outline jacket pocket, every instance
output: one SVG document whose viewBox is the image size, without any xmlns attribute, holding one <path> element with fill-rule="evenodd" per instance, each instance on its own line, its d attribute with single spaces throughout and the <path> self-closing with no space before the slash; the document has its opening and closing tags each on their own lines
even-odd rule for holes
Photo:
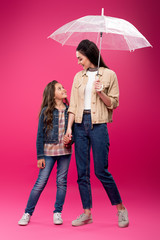
<svg viewBox="0 0 160 240">
<path fill-rule="evenodd" d="M 102 81 L 103 86 L 103 90 L 107 95 L 108 92 L 108 88 L 109 90 L 110 83 L 105 81 Z"/>
</svg>

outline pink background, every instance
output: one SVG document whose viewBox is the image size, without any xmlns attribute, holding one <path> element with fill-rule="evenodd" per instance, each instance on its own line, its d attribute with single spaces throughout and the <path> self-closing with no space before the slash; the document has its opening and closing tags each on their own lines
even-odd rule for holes
<svg viewBox="0 0 160 240">
<path fill-rule="evenodd" d="M 74 239 L 96 238 L 107 239 L 159 239 L 158 223 L 159 219 L 159 201 L 160 193 L 159 189 L 160 147 L 159 141 L 160 129 L 159 93 L 160 89 L 159 70 L 159 57 L 160 53 L 159 40 L 159 1 L 119 0 L 79 1 L 67 0 L 69 1 L 33 0 L 24 1 L 12 0 L 1 1 L 0 16 L 1 24 L 0 53 L 1 79 L 0 83 L 1 113 L 0 123 L 1 129 L 1 153 L 0 175 L 1 195 L 0 201 L 1 211 L 0 224 L 2 228 L 0 232 L 1 239 L 9 240 L 12 236 L 16 239 L 32 239 L 39 238 L 54 239 L 52 237 Z M 38 117 L 43 91 L 48 82 L 55 79 L 63 84 L 67 90 L 69 98 L 73 79 L 76 72 L 82 69 L 77 64 L 74 47 L 63 46 L 47 37 L 58 28 L 68 22 L 87 15 L 99 15 L 103 6 L 105 16 L 119 17 L 131 22 L 147 39 L 153 46 L 153 48 L 145 48 L 133 52 L 109 51 L 103 50 L 102 55 L 106 63 L 118 76 L 120 91 L 120 107 L 114 112 L 113 123 L 108 125 L 110 138 L 109 170 L 113 175 L 130 215 L 130 227 L 126 229 L 118 229 L 115 208 L 111 207 L 110 203 L 101 185 L 94 175 L 93 162 L 91 160 L 91 177 L 93 197 L 93 211 L 94 223 L 80 228 L 73 228 L 70 223 L 82 210 L 77 184 L 77 177 L 74 154 L 71 161 L 68 179 L 68 191 L 63 213 L 64 223 L 61 227 L 53 226 L 52 221 L 52 213 L 55 196 L 55 182 L 56 168 L 54 168 L 48 184 L 38 204 L 30 225 L 24 228 L 18 226 L 17 222 L 23 213 L 30 191 L 37 177 L 38 171 L 36 167 L 36 140 Z"/>
</svg>

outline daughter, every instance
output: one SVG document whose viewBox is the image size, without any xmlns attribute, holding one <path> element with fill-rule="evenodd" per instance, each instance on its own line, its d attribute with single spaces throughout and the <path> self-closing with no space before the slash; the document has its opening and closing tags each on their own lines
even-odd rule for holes
<svg viewBox="0 0 160 240">
<path fill-rule="evenodd" d="M 22 225 L 27 225 L 29 222 L 39 198 L 43 190 L 46 185 L 51 172 L 56 161 L 57 161 L 57 175 L 56 179 L 57 189 L 54 214 L 53 219 L 54 224 L 62 224 L 63 222 L 61 215 L 62 210 L 66 194 L 67 182 L 67 177 L 70 160 L 72 151 L 71 146 L 71 141 L 68 137 L 64 137 L 67 127 L 68 117 L 67 113 L 68 109 L 68 104 L 67 95 L 66 91 L 61 84 L 54 80 L 47 85 L 44 91 L 43 95 L 43 99 L 40 111 L 39 117 L 39 121 L 36 146 L 37 146 L 37 167 L 40 168 L 38 178 L 30 194 L 26 208 L 25 212 L 17 224 Z"/>
</svg>

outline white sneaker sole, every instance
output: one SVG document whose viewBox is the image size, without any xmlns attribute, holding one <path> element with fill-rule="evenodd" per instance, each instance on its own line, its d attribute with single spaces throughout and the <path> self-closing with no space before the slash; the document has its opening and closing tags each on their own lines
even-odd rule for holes
<svg viewBox="0 0 160 240">
<path fill-rule="evenodd" d="M 121 228 L 125 228 L 129 226 L 129 222 L 124 225 L 119 225 L 121 224 L 117 225 Z"/>
<path fill-rule="evenodd" d="M 81 226 L 87 224 L 93 223 L 93 220 L 91 219 L 81 222 L 77 223 L 73 223 L 72 221 L 72 226 L 77 227 L 77 226 Z"/>
<path fill-rule="evenodd" d="M 27 226 L 28 225 L 30 221 L 27 223 L 19 223 L 18 221 L 18 225 L 21 226 Z"/>
<path fill-rule="evenodd" d="M 54 222 L 55 225 L 62 225 L 64 223 L 62 222 Z"/>
</svg>

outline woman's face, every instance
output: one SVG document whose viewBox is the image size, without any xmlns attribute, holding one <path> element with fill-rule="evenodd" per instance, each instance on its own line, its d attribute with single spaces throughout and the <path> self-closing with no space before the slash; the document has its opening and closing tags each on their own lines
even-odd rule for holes
<svg viewBox="0 0 160 240">
<path fill-rule="evenodd" d="M 83 68 L 83 69 L 87 70 L 89 68 L 95 68 L 95 67 L 90 61 L 88 58 L 78 51 L 76 51 L 76 56 L 78 60 L 78 64 L 80 64 Z"/>
</svg>

